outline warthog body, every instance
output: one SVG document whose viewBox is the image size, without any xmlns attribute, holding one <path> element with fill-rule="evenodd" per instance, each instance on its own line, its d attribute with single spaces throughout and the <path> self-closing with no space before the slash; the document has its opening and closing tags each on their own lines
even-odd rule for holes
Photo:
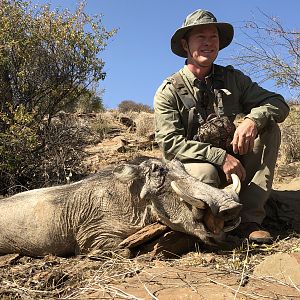
<svg viewBox="0 0 300 300">
<path fill-rule="evenodd" d="M 121 165 L 113 169 L 108 167 L 97 174 L 79 182 L 67 185 L 38 189 L 25 192 L 0 200 L 0 254 L 17 253 L 33 256 L 42 256 L 48 254 L 63 256 L 89 252 L 95 250 L 113 250 L 117 248 L 120 242 L 146 225 L 159 221 L 168 226 L 172 229 L 193 235 L 205 241 L 211 238 L 218 238 L 223 234 L 223 230 L 216 234 L 209 232 L 203 222 L 204 211 L 210 210 L 214 216 L 225 221 L 231 221 L 237 219 L 241 206 L 238 202 L 238 195 L 234 192 L 215 189 L 198 181 L 186 173 L 180 163 L 174 162 L 166 166 L 161 161 L 154 159 L 149 159 L 138 165 L 130 164 Z M 175 193 L 174 189 L 180 196 Z"/>
</svg>

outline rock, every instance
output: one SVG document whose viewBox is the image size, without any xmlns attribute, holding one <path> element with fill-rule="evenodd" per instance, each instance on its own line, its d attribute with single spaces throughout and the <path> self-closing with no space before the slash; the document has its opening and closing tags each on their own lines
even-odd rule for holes
<svg viewBox="0 0 300 300">
<path fill-rule="evenodd" d="M 157 143 L 155 141 L 151 141 L 147 140 L 145 141 L 134 141 L 134 143 L 130 143 L 129 142 L 128 147 L 132 149 L 132 148 L 138 150 L 150 150 L 156 147 L 157 147 Z"/>
<path fill-rule="evenodd" d="M 137 232 L 131 235 L 120 243 L 118 247 L 126 247 L 130 248 L 135 247 L 149 241 L 150 240 L 154 238 L 163 234 L 169 230 L 167 226 L 164 225 L 159 223 L 154 223 L 147 226 L 146 226 Z"/>
<path fill-rule="evenodd" d="M 275 189 L 275 190 L 271 192 L 275 193 L 274 192 L 276 193 L 276 190 L 287 191 L 285 190 L 291 191 L 295 191 L 300 190 L 300 177 L 296 177 L 287 182 L 282 183 L 278 183 L 273 185 Z M 297 161 L 297 163 L 294 167 L 292 163 L 290 164 L 288 165 L 292 167 L 298 168 L 300 167 L 300 163 L 299 165 Z"/>
<path fill-rule="evenodd" d="M 216 258 L 215 255 L 214 255 L 211 253 L 204 253 L 202 256 L 202 261 L 207 264 L 210 265 L 211 265 L 211 264 L 216 262 Z"/>
<path fill-rule="evenodd" d="M 122 153 L 126 152 L 125 145 L 129 144 L 128 143 L 124 138 L 123 136 L 118 136 L 114 137 L 111 141 L 116 143 L 114 147 L 112 147 L 112 149 L 114 152 L 118 152 Z"/>
<path fill-rule="evenodd" d="M 135 122 L 130 118 L 125 116 L 121 116 L 119 120 L 121 124 L 126 125 L 124 126 L 132 128 L 136 126 Z"/>
<path fill-rule="evenodd" d="M 123 136 L 115 136 L 114 138 L 110 139 L 106 139 L 104 140 L 100 143 L 94 146 L 90 146 L 85 148 L 84 151 L 88 153 L 88 154 L 105 153 L 114 153 L 119 152 L 123 153 L 126 151 L 125 147 L 128 143 L 124 138 Z"/>
<path fill-rule="evenodd" d="M 151 133 L 147 135 L 147 139 L 150 141 L 155 141 L 155 133 L 153 133 L 155 132 Z"/>
<path fill-rule="evenodd" d="M 272 255 L 268 257 L 260 264 L 254 269 L 254 275 L 259 276 L 271 276 L 271 277 L 284 282 L 287 284 L 291 284 L 300 285 L 300 252 L 296 252 L 294 253 L 279 253 Z"/>
</svg>

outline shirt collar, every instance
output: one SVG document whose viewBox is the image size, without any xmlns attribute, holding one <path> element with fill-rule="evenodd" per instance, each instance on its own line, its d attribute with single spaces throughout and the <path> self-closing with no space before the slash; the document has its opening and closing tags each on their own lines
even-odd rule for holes
<svg viewBox="0 0 300 300">
<path fill-rule="evenodd" d="M 194 86 L 198 86 L 201 82 L 189 69 L 187 65 L 185 64 L 183 68 L 183 73 L 187 78 Z M 205 82 L 206 84 L 210 81 L 214 74 L 215 70 L 214 64 L 213 63 L 211 72 L 205 77 Z"/>
</svg>

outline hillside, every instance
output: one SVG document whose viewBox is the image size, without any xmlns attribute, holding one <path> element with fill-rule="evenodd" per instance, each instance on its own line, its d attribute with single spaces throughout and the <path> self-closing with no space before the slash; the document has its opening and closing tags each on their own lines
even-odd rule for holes
<svg viewBox="0 0 300 300">
<path fill-rule="evenodd" d="M 300 233 L 282 227 L 274 244 L 259 246 L 245 242 L 240 246 L 230 250 L 212 249 L 196 247 L 195 251 L 180 257 L 170 259 L 159 255 L 155 257 L 148 254 L 131 259 L 124 259 L 115 254 L 104 254 L 100 257 L 80 257 L 62 258 L 51 256 L 43 258 L 32 258 L 15 254 L 0 256 L 0 299 L 161 299 L 214 299 L 300 299 Z M 160 157 L 160 153 L 154 139 L 153 115 L 149 113 L 132 113 L 124 115 L 113 110 L 104 113 L 72 116 L 65 114 L 57 117 L 56 123 L 67 119 L 69 124 L 84 136 L 82 148 L 84 155 L 81 167 L 87 173 L 95 173 L 105 165 L 114 164 L 142 155 Z M 282 142 L 274 182 L 274 197 L 282 197 L 300 199 L 300 105 L 292 105 L 289 118 L 280 126 L 282 131 Z M 74 180 L 70 176 L 66 181 Z"/>
</svg>

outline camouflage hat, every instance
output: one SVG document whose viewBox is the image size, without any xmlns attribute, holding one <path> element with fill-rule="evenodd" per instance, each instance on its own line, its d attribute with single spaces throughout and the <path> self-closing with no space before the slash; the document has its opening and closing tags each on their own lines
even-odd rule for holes
<svg viewBox="0 0 300 300">
<path fill-rule="evenodd" d="M 231 24 L 218 22 L 214 15 L 210 12 L 202 9 L 198 9 L 192 13 L 187 16 L 181 28 L 177 29 L 173 35 L 171 39 L 171 48 L 172 52 L 179 56 L 183 57 L 187 57 L 187 52 L 182 48 L 181 40 L 189 30 L 196 26 L 203 25 L 212 24 L 216 25 L 219 32 L 219 38 L 220 50 L 228 46 L 231 42 L 233 38 L 234 32 L 233 26 Z"/>
</svg>

